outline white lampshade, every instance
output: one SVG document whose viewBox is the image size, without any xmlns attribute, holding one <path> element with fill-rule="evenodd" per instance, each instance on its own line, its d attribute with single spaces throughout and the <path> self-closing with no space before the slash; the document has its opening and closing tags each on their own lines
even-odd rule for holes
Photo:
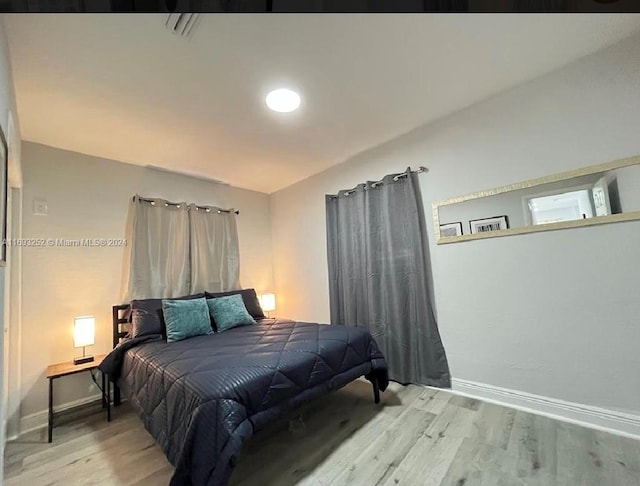
<svg viewBox="0 0 640 486">
<path fill-rule="evenodd" d="M 274 311 L 276 307 L 275 296 L 275 294 L 271 293 L 264 293 L 261 297 L 261 306 L 263 310 L 267 312 Z"/>
<path fill-rule="evenodd" d="M 84 316 L 80 317 L 76 317 L 74 323 L 74 347 L 78 348 L 81 347 L 94 345 L 95 335 L 95 317 L 91 316 Z"/>
</svg>

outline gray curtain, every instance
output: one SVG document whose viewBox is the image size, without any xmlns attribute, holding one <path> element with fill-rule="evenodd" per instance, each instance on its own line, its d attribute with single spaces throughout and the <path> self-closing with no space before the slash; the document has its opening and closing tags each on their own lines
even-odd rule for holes
<svg viewBox="0 0 640 486">
<path fill-rule="evenodd" d="M 417 383 L 441 387 L 450 387 L 450 375 L 445 352 L 439 333 L 431 302 L 428 272 L 428 256 L 424 218 L 416 174 L 409 171 L 405 173 L 386 176 L 381 182 L 361 184 L 354 189 L 326 197 L 328 253 L 331 317 L 332 324 L 366 327 L 375 339 L 387 359 L 391 379 L 403 383 Z"/>
</svg>

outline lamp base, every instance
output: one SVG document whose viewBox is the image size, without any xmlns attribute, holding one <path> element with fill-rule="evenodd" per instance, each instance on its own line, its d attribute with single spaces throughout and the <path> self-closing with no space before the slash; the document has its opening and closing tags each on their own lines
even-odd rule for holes
<svg viewBox="0 0 640 486">
<path fill-rule="evenodd" d="M 92 356 L 85 356 L 83 357 L 78 357 L 73 360 L 74 365 L 77 365 L 85 363 L 94 361 L 94 357 Z"/>
</svg>

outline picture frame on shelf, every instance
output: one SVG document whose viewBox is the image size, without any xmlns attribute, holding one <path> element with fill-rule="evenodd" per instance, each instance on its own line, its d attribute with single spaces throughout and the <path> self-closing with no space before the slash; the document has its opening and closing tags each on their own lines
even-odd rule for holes
<svg viewBox="0 0 640 486">
<path fill-rule="evenodd" d="M 509 216 L 504 215 L 500 216 L 496 216 L 492 217 L 473 220 L 469 221 L 471 234 L 484 233 L 494 231 L 504 230 L 509 228 L 508 217 Z"/>
<path fill-rule="evenodd" d="M 463 229 L 462 222 L 456 222 L 452 223 L 440 224 L 440 237 L 448 237 L 463 236 Z"/>
</svg>

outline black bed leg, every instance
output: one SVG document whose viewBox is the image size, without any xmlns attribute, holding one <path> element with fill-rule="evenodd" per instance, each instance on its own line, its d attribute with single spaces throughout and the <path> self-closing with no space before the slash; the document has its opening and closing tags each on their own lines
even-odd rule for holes
<svg viewBox="0 0 640 486">
<path fill-rule="evenodd" d="M 114 387 L 113 402 L 114 406 L 118 406 L 121 405 L 121 400 L 120 389 L 114 382 Z"/>
<path fill-rule="evenodd" d="M 373 378 L 372 376 L 371 382 L 373 387 L 374 397 L 374 403 L 379 405 L 380 401 L 380 395 L 378 379 L 375 375 Z"/>
</svg>

